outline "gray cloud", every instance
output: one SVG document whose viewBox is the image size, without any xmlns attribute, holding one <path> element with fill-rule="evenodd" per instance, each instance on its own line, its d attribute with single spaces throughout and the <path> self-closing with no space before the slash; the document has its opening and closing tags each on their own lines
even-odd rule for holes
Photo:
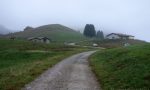
<svg viewBox="0 0 150 90">
<path fill-rule="evenodd" d="M 11 29 L 16 30 L 22 30 L 25 26 L 29 25 L 34 27 L 46 24 L 58 23 L 71 27 L 78 29 L 82 29 L 86 23 L 91 23 L 95 25 L 97 29 L 101 29 L 105 31 L 103 32 L 112 32 L 125 33 L 134 35 L 139 39 L 150 41 L 150 34 L 149 36 L 150 30 L 150 4 L 149 6 L 150 2 L 149 0 L 0 0 L 0 24 L 1 24 Z"/>
</svg>

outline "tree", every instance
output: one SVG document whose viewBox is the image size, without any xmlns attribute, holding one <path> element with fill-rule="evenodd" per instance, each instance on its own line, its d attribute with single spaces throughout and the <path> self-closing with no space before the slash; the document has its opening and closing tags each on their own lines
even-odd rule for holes
<svg viewBox="0 0 150 90">
<path fill-rule="evenodd" d="M 104 39 L 104 36 L 103 31 L 98 31 L 96 36 L 98 37 L 96 38 L 103 39 Z"/>
<path fill-rule="evenodd" d="M 86 24 L 84 31 L 84 35 L 87 37 L 95 37 L 96 35 L 96 33 L 95 28 L 93 24 Z"/>
<path fill-rule="evenodd" d="M 89 24 L 86 24 L 86 25 L 84 29 L 84 33 L 83 33 L 87 38 L 89 35 L 89 31 L 90 27 L 89 29 Z"/>
<path fill-rule="evenodd" d="M 102 30 L 101 33 L 101 39 L 104 39 L 104 34 Z"/>
</svg>

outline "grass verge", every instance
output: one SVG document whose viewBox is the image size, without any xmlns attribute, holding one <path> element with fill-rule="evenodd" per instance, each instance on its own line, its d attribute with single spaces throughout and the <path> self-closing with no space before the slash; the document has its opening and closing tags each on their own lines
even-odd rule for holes
<svg viewBox="0 0 150 90">
<path fill-rule="evenodd" d="M 102 51 L 100 51 L 94 54 L 90 57 L 90 60 L 91 66 L 97 77 L 100 82 L 101 86 L 103 90 L 118 90 L 122 89 L 129 90 L 149 90 L 150 88 L 150 44 L 144 44 L 142 45 L 136 45 L 128 47 L 114 49 L 110 49 Z"/>
</svg>

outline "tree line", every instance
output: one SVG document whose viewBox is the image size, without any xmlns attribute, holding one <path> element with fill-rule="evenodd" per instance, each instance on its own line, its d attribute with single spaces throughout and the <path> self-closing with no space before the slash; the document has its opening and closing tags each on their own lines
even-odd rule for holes
<svg viewBox="0 0 150 90">
<path fill-rule="evenodd" d="M 103 31 L 100 31 L 100 30 L 96 32 L 95 28 L 93 24 L 86 24 L 85 28 L 84 29 L 84 33 L 83 31 L 84 36 L 89 37 L 87 38 L 91 38 L 95 37 L 99 39 L 104 39 L 104 35 Z"/>
</svg>

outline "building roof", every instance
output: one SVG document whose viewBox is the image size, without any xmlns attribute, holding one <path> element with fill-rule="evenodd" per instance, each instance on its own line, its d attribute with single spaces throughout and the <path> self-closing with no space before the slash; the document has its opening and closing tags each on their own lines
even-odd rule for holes
<svg viewBox="0 0 150 90">
<path fill-rule="evenodd" d="M 112 34 L 108 34 L 107 37 L 113 34 L 116 35 L 124 37 L 133 37 L 135 36 L 125 34 L 117 33 L 110 33 Z"/>
<path fill-rule="evenodd" d="M 37 39 L 41 40 L 42 39 L 46 39 L 51 40 L 49 38 L 45 37 L 31 37 L 27 39 L 30 40 Z"/>
</svg>

